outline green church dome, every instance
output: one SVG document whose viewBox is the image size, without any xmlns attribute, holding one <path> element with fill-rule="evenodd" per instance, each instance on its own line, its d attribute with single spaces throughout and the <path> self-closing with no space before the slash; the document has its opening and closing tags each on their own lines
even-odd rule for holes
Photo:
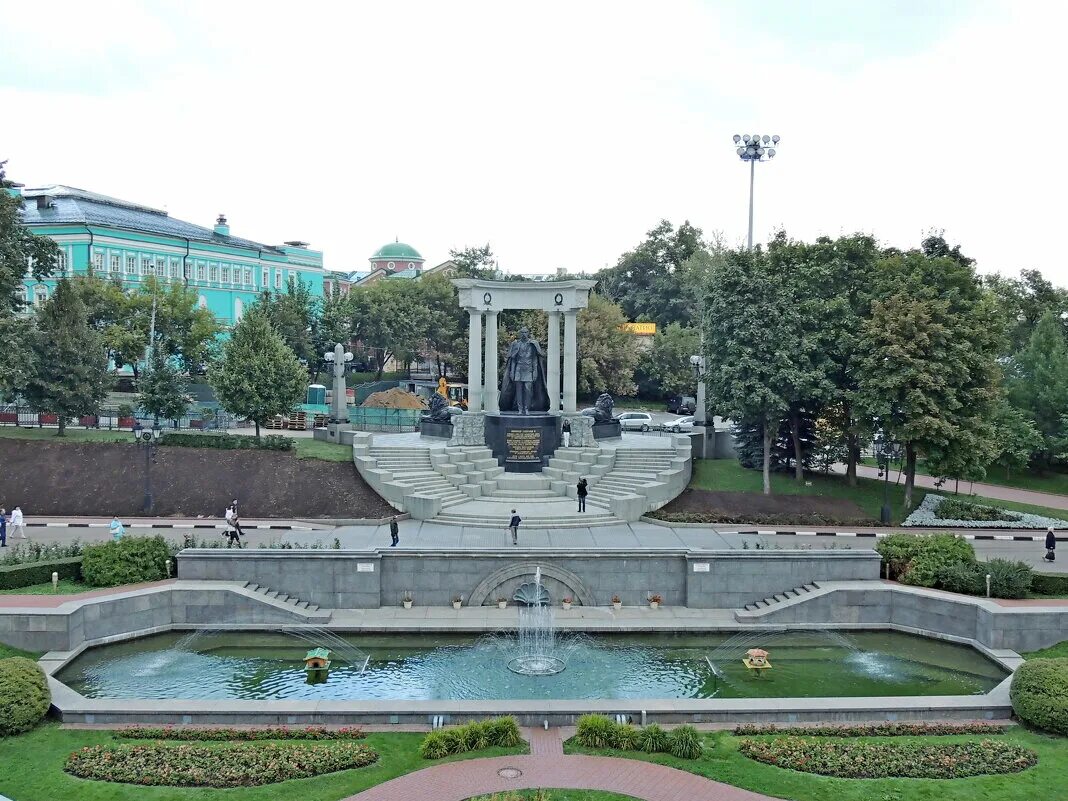
<svg viewBox="0 0 1068 801">
<path fill-rule="evenodd" d="M 374 261 L 379 260 L 395 260 L 399 261 L 408 260 L 423 260 L 423 258 L 416 249 L 407 244 L 397 241 L 383 246 L 370 258 Z"/>
</svg>

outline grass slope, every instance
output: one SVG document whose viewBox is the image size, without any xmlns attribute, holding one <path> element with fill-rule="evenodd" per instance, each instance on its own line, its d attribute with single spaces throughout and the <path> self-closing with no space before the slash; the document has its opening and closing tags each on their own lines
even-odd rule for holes
<svg viewBox="0 0 1068 801">
<path fill-rule="evenodd" d="M 1000 736 L 1036 751 L 1039 756 L 1039 765 L 1019 773 L 946 780 L 907 779 L 840 779 L 801 773 L 760 763 L 742 756 L 738 750 L 738 738 L 725 731 L 706 734 L 706 755 L 698 760 L 677 759 L 669 755 L 584 749 L 572 739 L 565 744 L 565 753 L 585 753 L 624 757 L 659 763 L 777 798 L 804 801 L 1016 801 L 1064 798 L 1064 776 L 1068 775 L 1068 739 L 1031 732 L 1021 728 Z M 936 739 L 947 741 L 964 741 L 982 738 L 957 736 Z M 893 738 L 900 742 L 915 739 L 929 741 L 933 738 L 903 738 Z M 857 738 L 874 741 L 881 738 Z"/>
<path fill-rule="evenodd" d="M 1022 654 L 1026 659 L 1049 658 L 1068 658 L 1068 639 L 1055 645 L 1042 649 Z"/>
<path fill-rule="evenodd" d="M 3 793 L 19 801 L 240 801 L 337 801 L 393 778 L 443 761 L 498 756 L 526 752 L 526 743 L 519 749 L 492 748 L 431 763 L 418 756 L 418 747 L 423 735 L 415 733 L 372 733 L 363 741 L 379 752 L 379 759 L 374 765 L 312 778 L 293 780 L 252 788 L 223 789 L 147 787 L 77 779 L 63 772 L 63 765 L 69 753 L 87 745 L 113 743 L 111 732 L 100 730 L 69 730 L 52 723 L 16 737 L 0 739 L 0 787 Z"/>
</svg>

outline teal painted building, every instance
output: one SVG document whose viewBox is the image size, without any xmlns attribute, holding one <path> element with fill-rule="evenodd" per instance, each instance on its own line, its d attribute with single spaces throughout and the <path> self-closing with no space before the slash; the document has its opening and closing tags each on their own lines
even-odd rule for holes
<svg viewBox="0 0 1068 801">
<path fill-rule="evenodd" d="M 181 281 L 197 293 L 199 305 L 212 311 L 223 324 L 232 325 L 264 290 L 283 291 L 290 280 L 304 282 L 315 296 L 323 294 L 323 253 L 308 248 L 307 242 L 289 241 L 281 245 L 267 245 L 231 235 L 225 216 L 220 215 L 212 229 L 171 218 L 165 211 L 66 186 L 15 189 L 23 198 L 22 220 L 33 233 L 53 238 L 61 249 L 60 263 L 52 279 L 37 282 L 28 273 L 24 282 L 27 302 L 36 307 L 48 299 L 59 275 L 71 276 L 90 272 L 109 278 L 119 278 L 131 289 L 151 275 L 166 281 Z"/>
</svg>

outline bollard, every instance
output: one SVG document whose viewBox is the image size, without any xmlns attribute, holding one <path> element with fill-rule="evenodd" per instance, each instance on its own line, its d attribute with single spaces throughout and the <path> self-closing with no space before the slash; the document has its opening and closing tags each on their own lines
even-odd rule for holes
<svg viewBox="0 0 1068 801">
<path fill-rule="evenodd" d="M 986 582 L 986 597 L 989 598 L 991 597 L 991 574 L 986 574 L 985 578 Z"/>
<path fill-rule="evenodd" d="M 58 572 L 53 572 L 51 578 L 52 583 L 53 587 L 53 592 L 58 592 L 58 586 L 59 576 Z"/>
<path fill-rule="evenodd" d="M 167 558 L 166 563 L 166 573 L 168 578 L 170 578 L 172 574 L 172 560 Z"/>
</svg>

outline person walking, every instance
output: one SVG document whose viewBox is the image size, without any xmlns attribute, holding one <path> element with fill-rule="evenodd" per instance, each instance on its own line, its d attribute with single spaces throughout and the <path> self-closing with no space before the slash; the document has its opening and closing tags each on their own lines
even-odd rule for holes
<svg viewBox="0 0 1068 801">
<path fill-rule="evenodd" d="M 17 536 L 22 539 L 28 539 L 25 529 L 23 512 L 20 507 L 16 505 L 13 509 L 10 517 L 11 529 L 11 535 L 13 539 Z"/>
<path fill-rule="evenodd" d="M 110 531 L 113 541 L 117 542 L 121 540 L 125 533 L 125 530 L 123 525 L 116 516 L 113 516 L 110 526 Z"/>
<path fill-rule="evenodd" d="M 229 525 L 227 532 L 228 539 L 227 548 L 235 546 L 239 548 L 243 548 L 240 539 L 243 533 L 240 527 L 240 523 L 236 510 L 231 507 L 228 512 L 232 511 L 232 516 L 228 519 Z"/>
<path fill-rule="evenodd" d="M 564 448 L 569 447 L 571 428 L 570 420 L 566 418 L 563 421 L 561 430 L 562 434 L 562 443 Z"/>
<path fill-rule="evenodd" d="M 7 521 L 6 510 L 0 505 L 0 547 L 6 547 L 7 545 L 6 541 L 7 535 Z"/>
<path fill-rule="evenodd" d="M 511 511 L 512 516 L 509 523 L 509 530 L 511 534 L 513 545 L 517 545 L 518 531 L 521 519 L 514 508 Z"/>
<path fill-rule="evenodd" d="M 393 516 L 389 524 L 391 539 L 391 547 L 395 547 L 399 541 L 399 524 L 396 516 Z"/>
<path fill-rule="evenodd" d="M 585 477 L 581 477 L 577 484 L 578 513 L 586 512 L 586 500 L 588 493 L 588 483 Z"/>
<path fill-rule="evenodd" d="M 1055 559 L 1056 537 L 1054 528 L 1051 525 L 1047 530 L 1045 541 L 1046 554 L 1045 554 L 1044 559 L 1051 562 L 1056 560 Z"/>
<path fill-rule="evenodd" d="M 226 523 L 230 526 L 236 529 L 239 536 L 244 536 L 243 530 L 241 529 L 238 514 L 237 500 L 235 499 L 225 512 Z"/>
</svg>

